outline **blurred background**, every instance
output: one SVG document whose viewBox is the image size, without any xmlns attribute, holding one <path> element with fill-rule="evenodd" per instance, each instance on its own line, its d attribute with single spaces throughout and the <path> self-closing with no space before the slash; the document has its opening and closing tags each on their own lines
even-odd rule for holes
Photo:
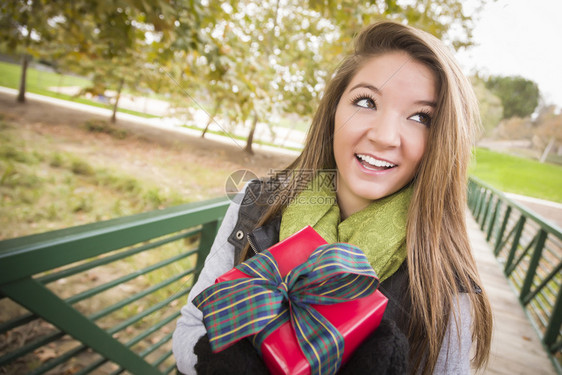
<svg viewBox="0 0 562 375">
<path fill-rule="evenodd" d="M 537 265 L 529 249 L 545 250 L 540 265 L 539 293 L 519 297 L 535 307 L 536 336 L 488 248 L 482 251 L 493 259 L 483 266 L 483 275 L 506 283 L 498 303 L 501 312 L 520 312 L 514 323 L 502 315 L 499 323 L 505 323 L 493 352 L 494 373 L 554 373 L 540 345 L 547 346 L 558 372 L 562 371 L 560 351 L 562 186 L 562 51 L 557 40 L 562 33 L 560 0 L 466 0 L 370 0 L 360 1 L 308 0 L 216 1 L 204 0 L 12 0 L 0 2 L 0 241 L 0 266 L 7 260 L 16 265 L 13 276 L 0 275 L 0 373 L 27 374 L 121 373 L 128 366 L 118 353 L 101 353 L 112 338 L 125 344 L 165 374 L 175 371 L 170 341 L 175 322 L 194 276 L 200 267 L 198 251 L 209 244 L 199 230 L 141 241 L 142 229 L 136 235 L 141 244 L 121 249 L 100 238 L 118 226 L 124 231 L 149 217 L 167 220 L 168 209 L 184 203 L 203 202 L 243 187 L 245 176 L 266 176 L 287 165 L 297 156 L 326 81 L 351 47 L 353 36 L 364 26 L 385 18 L 415 26 L 438 36 L 454 53 L 478 96 L 483 124 L 469 172 L 497 193 L 470 197 L 482 229 L 490 223 L 488 234 L 499 233 L 495 253 L 507 274 L 515 273 L 517 289 L 527 293 Z M 95 345 L 72 339 L 83 331 L 66 329 L 51 319 L 40 319 L 50 307 L 58 314 L 58 306 L 71 305 L 110 334 Z M 29 279 L 48 285 L 43 294 L 55 293 L 59 299 L 51 305 L 27 293 L 7 292 L 15 279 L 25 284 Z M 86 249 L 73 240 L 75 233 L 91 236 Z M 196 222 L 193 226 L 208 225 L 210 234 L 222 214 L 214 212 L 213 222 Z M 192 221 L 204 215 L 197 211 L 184 217 Z M 529 356 L 543 354 L 541 365 Z M 112 238 L 117 243 L 126 235 L 118 234 Z M 522 230 L 527 219 L 534 227 Z M 501 212 L 505 224 L 498 231 Z M 105 249 L 90 253 L 96 244 Z M 471 192 L 489 192 L 480 186 Z M 531 333 L 521 329 L 525 321 Z M 67 227 L 69 232 L 50 232 Z M 501 203 L 508 198 L 518 203 Z"/>
<path fill-rule="evenodd" d="M 524 1 L 458 1 L 454 0 L 404 1 L 297 1 L 285 0 L 224 2 L 165 0 L 109 0 L 64 2 L 33 0 L 14 0 L 0 4 L 0 84 L 3 88 L 3 133 L 0 164 L 2 204 L 0 239 L 147 210 L 224 194 L 224 181 L 235 169 L 246 168 L 261 176 L 269 169 L 282 167 L 298 153 L 326 80 L 350 47 L 353 36 L 365 25 L 386 18 L 420 27 L 442 39 L 455 53 L 466 74 L 470 76 L 480 102 L 483 127 L 473 173 L 502 190 L 562 203 L 561 183 L 562 141 L 560 50 L 552 41 L 562 30 L 555 18 L 562 11 L 560 2 L 543 0 L 531 5 Z M 139 139 L 174 143 L 178 161 L 158 161 L 155 147 L 149 147 L 150 157 L 126 154 Z M 29 140 L 28 130 L 37 137 L 37 131 L 27 128 L 54 123 L 74 125 L 57 127 L 58 132 L 83 130 L 85 135 L 71 134 L 82 141 L 74 150 L 47 125 L 40 129 L 49 136 Z M 537 176 L 549 175 L 550 184 L 528 185 L 537 180 Z M 110 140 L 99 136 L 108 134 L 114 144 L 93 144 Z M 87 147 L 102 148 L 103 152 L 86 151 Z M 200 143 L 199 137 L 208 138 L 210 143 Z M 26 126 L 9 126 L 21 120 Z M 178 152 L 194 151 L 181 157 Z M 524 158 L 510 160 L 506 155 Z"/>
</svg>

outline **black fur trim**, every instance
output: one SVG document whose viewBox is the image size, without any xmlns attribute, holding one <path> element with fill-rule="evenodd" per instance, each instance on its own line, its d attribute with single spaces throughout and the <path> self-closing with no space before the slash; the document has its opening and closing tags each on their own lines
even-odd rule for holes
<svg viewBox="0 0 562 375">
<path fill-rule="evenodd" d="M 205 375 L 252 374 L 262 374 L 267 375 L 268 371 L 256 350 L 247 339 L 240 340 L 228 348 L 218 353 L 213 353 L 209 341 L 208 337 L 206 334 L 199 339 L 194 348 L 194 353 L 197 355 L 198 361 L 195 367 L 197 374 Z"/>
<path fill-rule="evenodd" d="M 394 321 L 384 318 L 376 331 L 372 333 L 352 355 L 348 362 L 340 369 L 339 374 L 343 375 L 362 374 L 381 374 L 391 375 L 406 374 L 408 370 L 409 344 L 407 338 L 396 325 Z"/>
<path fill-rule="evenodd" d="M 394 375 L 407 373 L 409 348 L 407 339 L 392 320 L 383 319 L 377 330 L 370 336 L 363 343 L 355 352 L 346 364 L 340 369 L 339 374 L 343 375 L 360 374 L 379 374 Z M 218 353 L 212 352 L 207 335 L 203 335 L 193 349 L 198 358 L 198 362 L 195 367 L 198 374 L 205 375 L 244 374 L 268 374 L 267 368 L 255 349 L 249 341 L 245 339 Z"/>
</svg>

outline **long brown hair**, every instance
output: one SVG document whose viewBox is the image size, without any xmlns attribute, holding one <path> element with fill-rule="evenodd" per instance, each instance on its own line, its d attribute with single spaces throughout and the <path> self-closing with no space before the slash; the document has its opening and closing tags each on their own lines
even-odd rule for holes
<svg viewBox="0 0 562 375">
<path fill-rule="evenodd" d="M 275 200 L 257 225 L 262 225 L 281 213 L 298 191 L 297 187 L 308 181 L 315 171 L 336 168 L 333 149 L 334 119 L 340 98 L 357 71 L 372 57 L 391 51 L 405 51 L 413 59 L 424 64 L 434 72 L 437 80 L 437 106 L 432 118 L 426 150 L 413 183 L 414 191 L 409 210 L 406 239 L 408 252 L 407 262 L 410 281 L 409 292 L 412 305 L 409 333 L 411 367 L 415 371 L 423 367 L 423 375 L 433 372 L 443 342 L 449 319 L 458 319 L 459 315 L 452 307 L 460 292 L 459 284 L 468 290 L 472 308 L 472 338 L 476 346 L 472 364 L 478 368 L 484 367 L 488 360 L 492 328 L 492 317 L 489 302 L 483 289 L 481 293 L 470 292 L 474 288 L 481 288 L 481 283 L 471 251 L 465 221 L 467 172 L 474 135 L 479 123 L 478 105 L 470 84 L 461 71 L 448 49 L 437 39 L 429 34 L 411 27 L 392 22 L 382 22 L 367 27 L 356 38 L 354 52 L 343 61 L 328 84 L 312 122 L 302 153 L 283 173 L 284 182 L 279 185 Z M 242 260 L 249 256 L 247 246 Z"/>
</svg>

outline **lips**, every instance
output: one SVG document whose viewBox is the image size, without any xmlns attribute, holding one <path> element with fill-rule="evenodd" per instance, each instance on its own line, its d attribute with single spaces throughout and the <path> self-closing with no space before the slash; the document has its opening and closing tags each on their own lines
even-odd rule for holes
<svg viewBox="0 0 562 375">
<path fill-rule="evenodd" d="M 362 166 L 369 170 L 377 171 L 390 169 L 396 167 L 397 165 L 384 160 L 378 159 L 370 155 L 364 154 L 355 154 L 356 158 Z"/>
</svg>

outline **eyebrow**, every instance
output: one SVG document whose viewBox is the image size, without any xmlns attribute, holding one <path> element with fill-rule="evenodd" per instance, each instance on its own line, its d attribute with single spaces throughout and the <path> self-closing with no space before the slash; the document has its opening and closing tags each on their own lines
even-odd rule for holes
<svg viewBox="0 0 562 375">
<path fill-rule="evenodd" d="M 382 95 L 382 92 L 376 87 L 367 83 L 359 83 L 352 87 L 349 91 L 350 92 L 356 89 L 361 88 L 366 88 L 380 95 Z"/>
<path fill-rule="evenodd" d="M 379 95 L 383 95 L 380 89 L 375 86 L 372 85 L 367 83 L 359 83 L 355 85 L 348 91 L 351 92 L 356 89 L 361 88 L 365 88 L 370 90 L 374 92 Z M 433 108 L 436 108 L 437 106 L 436 102 L 432 101 L 423 100 L 419 100 L 415 102 L 415 104 L 429 106 Z"/>
<path fill-rule="evenodd" d="M 437 106 L 436 102 L 432 101 L 420 100 L 421 101 L 416 101 L 415 104 L 423 105 L 433 107 L 431 108 L 436 108 Z"/>
</svg>

